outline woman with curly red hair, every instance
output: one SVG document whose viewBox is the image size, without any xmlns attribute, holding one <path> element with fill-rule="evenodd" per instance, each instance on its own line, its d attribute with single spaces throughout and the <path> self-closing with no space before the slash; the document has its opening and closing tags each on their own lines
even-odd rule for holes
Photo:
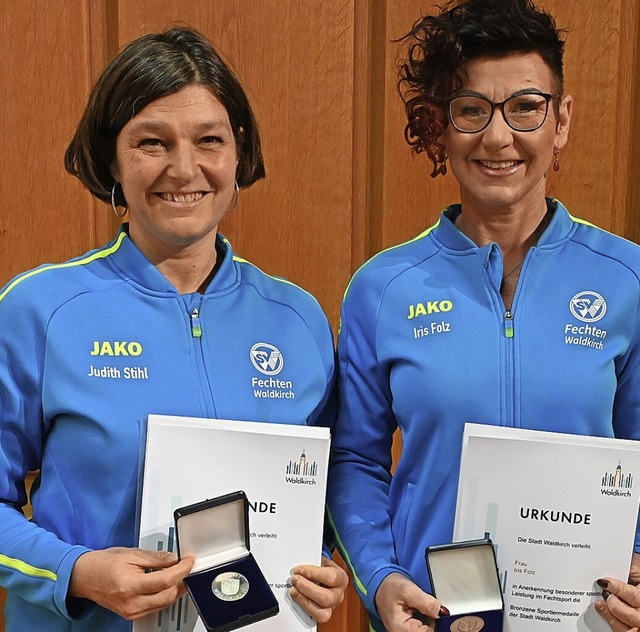
<svg viewBox="0 0 640 632">
<path fill-rule="evenodd" d="M 531 0 L 459 0 L 418 21 L 406 36 L 407 56 L 401 66 L 400 83 L 408 119 L 405 136 L 415 152 L 426 153 L 433 165 L 432 177 L 451 170 L 459 185 L 460 202 L 445 209 L 436 224 L 414 239 L 380 253 L 358 270 L 345 294 L 339 340 L 340 414 L 333 435 L 333 455 L 329 486 L 329 505 L 339 544 L 377 632 L 432 631 L 435 619 L 447 611 L 432 595 L 424 559 L 425 547 L 452 541 L 463 427 L 468 422 L 608 437 L 640 439 L 640 247 L 575 218 L 559 201 L 546 196 L 548 171 L 560 169 L 560 152 L 567 144 L 573 101 L 563 90 L 563 40 L 552 16 L 536 7 Z M 600 578 L 606 598 L 595 605 L 616 632 L 637 626 L 640 590 L 612 578 Z M 588 316 L 605 335 L 585 344 L 564 333 Z M 396 429 L 402 433 L 402 456 L 392 474 L 391 445 Z"/>
</svg>

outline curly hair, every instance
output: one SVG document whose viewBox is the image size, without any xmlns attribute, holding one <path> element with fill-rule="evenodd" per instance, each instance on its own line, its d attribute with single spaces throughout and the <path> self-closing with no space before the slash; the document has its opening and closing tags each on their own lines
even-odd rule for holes
<svg viewBox="0 0 640 632">
<path fill-rule="evenodd" d="M 535 6 L 532 0 L 452 0 L 439 9 L 440 13 L 423 17 L 416 22 L 410 31 L 399 40 L 408 44 L 406 59 L 400 60 L 398 87 L 405 106 L 407 121 L 405 128 L 405 139 L 415 153 L 425 152 L 434 165 L 431 177 L 446 173 L 446 147 L 440 140 L 448 125 L 447 106 L 449 99 L 462 85 L 465 64 L 474 59 L 485 57 L 500 57 L 515 53 L 538 53 L 550 69 L 554 77 L 556 94 L 561 95 L 563 90 L 563 63 L 564 41 L 553 17 Z"/>
<path fill-rule="evenodd" d="M 198 84 L 210 89 L 227 110 L 238 151 L 237 184 L 246 188 L 265 175 L 259 129 L 244 89 L 235 75 L 214 48 L 210 41 L 194 29 L 176 26 L 160 33 L 147 34 L 131 42 L 114 57 L 104 70 L 91 91 L 85 111 L 65 155 L 65 165 L 68 172 L 77 177 L 94 196 L 106 202 L 110 200 L 114 179 L 111 173 L 111 167 L 115 157 L 116 140 L 122 128 L 146 106 L 157 99 L 175 93 L 189 85 Z M 120 189 L 116 188 L 115 204 L 126 205 Z"/>
</svg>

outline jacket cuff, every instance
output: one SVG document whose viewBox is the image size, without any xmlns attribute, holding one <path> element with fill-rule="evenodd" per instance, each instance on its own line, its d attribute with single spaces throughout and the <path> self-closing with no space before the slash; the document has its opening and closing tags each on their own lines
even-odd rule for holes
<svg viewBox="0 0 640 632">
<path fill-rule="evenodd" d="M 403 575 L 412 581 L 414 581 L 406 570 L 398 566 L 393 565 L 378 569 L 373 575 L 369 583 L 367 590 L 367 595 L 363 597 L 368 611 L 379 617 L 379 615 L 375 601 L 375 597 L 381 584 L 386 577 L 393 573 L 398 573 Z"/>
<path fill-rule="evenodd" d="M 88 618 L 96 608 L 96 604 L 90 600 L 73 597 L 68 594 L 72 571 L 77 559 L 82 555 L 91 550 L 80 546 L 73 546 L 63 558 L 58 568 L 56 585 L 54 591 L 54 601 L 56 606 L 61 614 L 68 619 L 80 620 Z"/>
</svg>

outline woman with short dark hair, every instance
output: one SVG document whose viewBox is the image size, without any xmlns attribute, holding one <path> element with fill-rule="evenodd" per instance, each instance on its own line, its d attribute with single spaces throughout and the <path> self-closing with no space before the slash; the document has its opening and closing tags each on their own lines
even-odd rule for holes
<svg viewBox="0 0 640 632">
<path fill-rule="evenodd" d="M 111 61 L 94 87 L 82 120 L 66 154 L 66 166 L 97 198 L 111 203 L 116 216 L 128 218 L 110 244 L 64 263 L 45 265 L 14 278 L 0 293 L 0 583 L 9 590 L 5 611 L 7 631 L 117 632 L 131 629 L 130 621 L 171 605 L 184 591 L 183 580 L 192 568 L 193 558 L 134 548 L 139 459 L 144 419 L 150 413 L 295 424 L 332 425 L 335 407 L 333 338 L 326 318 L 314 298 L 293 284 L 268 275 L 233 253 L 230 243 L 218 233 L 219 222 L 238 202 L 239 191 L 265 176 L 258 129 L 243 88 L 209 42 L 192 29 L 180 28 L 137 38 Z M 316 620 L 325 622 L 343 598 L 347 574 L 326 556 L 320 566 L 304 564 L 292 570 L 290 596 Z M 265 399 L 256 395 L 251 382 L 260 376 L 250 357 L 256 342 L 278 349 L 279 375 L 293 390 L 296 397 Z M 24 517 L 26 474 L 36 469 L 39 473 L 31 493 L 33 521 Z"/>
</svg>

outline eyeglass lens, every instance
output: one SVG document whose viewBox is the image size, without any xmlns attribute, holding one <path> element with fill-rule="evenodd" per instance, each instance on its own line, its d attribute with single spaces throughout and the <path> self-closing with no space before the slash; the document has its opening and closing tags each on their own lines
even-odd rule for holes
<svg viewBox="0 0 640 632">
<path fill-rule="evenodd" d="M 494 107 L 499 106 L 508 125 L 518 131 L 533 131 L 542 125 L 546 119 L 548 107 L 548 97 L 542 94 L 528 93 L 511 97 L 501 104 L 495 104 L 485 98 L 476 96 L 458 96 L 451 100 L 449 109 L 451 121 L 455 128 L 463 132 L 473 132 L 480 131 L 488 125 L 491 119 Z"/>
</svg>

